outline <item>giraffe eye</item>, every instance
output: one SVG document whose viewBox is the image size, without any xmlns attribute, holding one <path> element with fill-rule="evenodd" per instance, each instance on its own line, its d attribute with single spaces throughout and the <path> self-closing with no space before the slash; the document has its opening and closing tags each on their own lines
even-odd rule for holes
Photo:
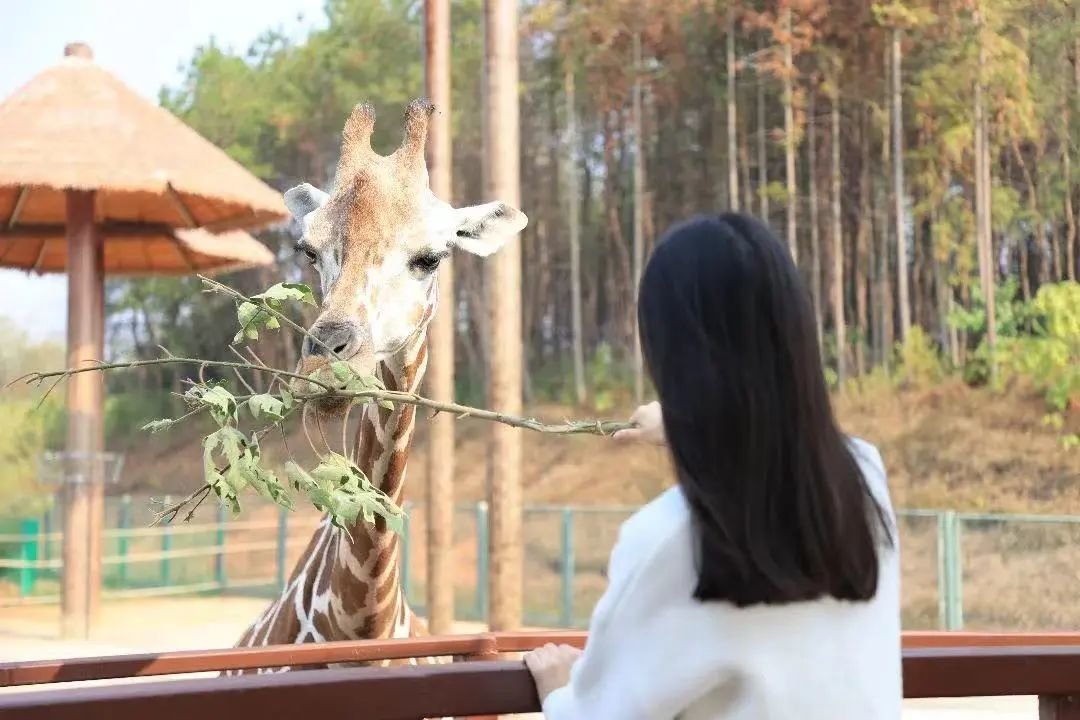
<svg viewBox="0 0 1080 720">
<path fill-rule="evenodd" d="M 306 259 L 311 265 L 315 265 L 317 261 L 318 257 L 316 253 L 310 248 L 302 247 L 304 248 L 299 248 Z"/>
<path fill-rule="evenodd" d="M 445 255 L 431 252 L 425 252 L 417 255 L 412 258 L 409 263 L 410 270 L 426 274 L 434 272 L 438 267 Z"/>
</svg>

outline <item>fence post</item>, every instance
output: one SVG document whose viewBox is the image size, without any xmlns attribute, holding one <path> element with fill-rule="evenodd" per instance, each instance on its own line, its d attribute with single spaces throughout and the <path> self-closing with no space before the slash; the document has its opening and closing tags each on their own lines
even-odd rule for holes
<svg viewBox="0 0 1080 720">
<path fill-rule="evenodd" d="M 476 504 L 475 513 L 477 552 L 477 583 L 476 590 L 477 616 L 480 621 L 484 621 L 488 614 L 488 566 L 489 554 L 488 531 L 488 508 L 486 502 L 481 501 Z"/>
<path fill-rule="evenodd" d="M 225 590 L 227 582 L 225 549 L 226 535 L 226 524 L 225 509 L 224 505 L 219 504 L 217 511 L 217 528 L 216 543 L 218 551 L 215 557 L 215 573 L 216 579 L 219 589 Z"/>
<path fill-rule="evenodd" d="M 963 626 L 962 583 L 962 561 L 960 547 L 961 523 L 955 511 L 946 511 L 938 515 L 938 576 L 939 598 L 939 621 L 946 630 L 961 630 Z"/>
<path fill-rule="evenodd" d="M 48 560 L 48 546 L 49 542 L 48 533 L 48 510 L 46 510 L 39 521 L 38 526 L 37 549 L 37 555 L 39 559 Z"/>
<path fill-rule="evenodd" d="M 20 597 L 26 597 L 32 595 L 37 573 L 38 543 L 39 521 L 35 518 L 26 518 L 21 521 L 20 525 L 21 547 L 20 558 L 22 562 L 20 573 L 19 593 Z"/>
<path fill-rule="evenodd" d="M 161 550 L 163 554 L 161 560 L 161 586 L 168 586 L 171 581 L 171 574 L 170 559 L 167 553 L 172 549 L 172 542 L 171 523 L 166 523 L 163 528 L 161 543 Z M 166 495 L 164 499 L 164 504 L 167 508 L 172 504 L 170 495 Z"/>
<path fill-rule="evenodd" d="M 43 533 L 45 537 L 44 545 L 42 555 L 44 561 L 49 561 L 51 556 L 51 545 L 52 541 L 50 537 L 51 533 L 53 511 L 51 507 L 46 509 L 43 516 Z"/>
<path fill-rule="evenodd" d="M 938 608 L 938 628 L 947 629 L 949 625 L 949 610 L 950 594 L 949 582 L 950 542 L 948 538 L 948 527 L 947 512 L 938 512 L 936 516 L 937 532 L 936 542 L 937 558 L 937 586 Z"/>
<path fill-rule="evenodd" d="M 964 625 L 963 602 L 963 584 L 961 540 L 962 536 L 962 519 L 954 512 L 950 512 L 951 520 L 951 529 L 950 534 L 953 560 L 951 564 L 951 598 L 952 596 L 949 630 L 962 630 Z"/>
<path fill-rule="evenodd" d="M 129 539 L 128 531 L 131 525 L 131 510 L 132 502 L 130 494 L 124 494 L 121 499 L 118 520 L 118 548 L 117 553 L 119 557 L 118 570 L 118 585 L 122 588 L 127 586 L 128 567 L 126 558 L 128 553 Z"/>
<path fill-rule="evenodd" d="M 574 537 L 574 510 L 565 507 L 562 511 L 562 551 L 561 572 L 562 608 L 561 620 L 564 627 L 569 628 L 573 626 L 574 618 L 574 604 L 573 585 L 575 570 Z"/>
<path fill-rule="evenodd" d="M 283 590 L 285 586 L 285 574 L 286 554 L 288 542 L 288 510 L 285 508 L 280 508 L 279 513 L 277 533 L 276 570 L 276 579 L 277 587 L 279 591 Z"/>
<path fill-rule="evenodd" d="M 404 513 L 401 539 L 401 550 L 400 563 L 401 583 L 407 602 L 411 595 L 411 544 L 410 540 L 411 532 L 411 525 L 410 520 L 412 507 L 410 502 L 406 501 L 403 507 Z"/>
</svg>

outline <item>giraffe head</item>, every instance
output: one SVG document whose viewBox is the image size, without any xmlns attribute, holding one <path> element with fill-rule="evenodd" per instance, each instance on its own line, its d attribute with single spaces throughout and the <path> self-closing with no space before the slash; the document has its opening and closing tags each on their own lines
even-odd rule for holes
<svg viewBox="0 0 1080 720">
<path fill-rule="evenodd" d="M 296 247 L 318 271 L 321 284 L 321 311 L 302 347 L 300 372 L 308 374 L 326 365 L 333 355 L 345 360 L 359 373 L 371 373 L 377 363 L 409 346 L 424 334 L 437 302 L 437 268 L 452 251 L 460 250 L 482 256 L 490 255 L 527 225 L 523 212 L 500 201 L 456 209 L 430 192 L 424 152 L 429 119 L 435 108 L 425 100 L 414 100 L 406 110 L 403 142 L 389 157 L 376 154 L 370 144 L 375 118 L 373 107 L 364 103 L 356 106 L 345 124 L 335 186 L 330 195 L 306 183 L 288 190 L 283 199 L 303 230 Z M 320 409 L 333 412 L 332 403 Z"/>
</svg>

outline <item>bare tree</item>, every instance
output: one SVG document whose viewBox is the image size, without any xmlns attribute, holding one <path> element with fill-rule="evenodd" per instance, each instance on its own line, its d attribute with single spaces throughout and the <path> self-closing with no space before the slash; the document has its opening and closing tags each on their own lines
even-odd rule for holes
<svg viewBox="0 0 1080 720">
<path fill-rule="evenodd" d="M 810 221 L 811 277 L 811 291 L 814 302 L 815 318 L 819 347 L 823 339 L 823 323 L 821 273 L 820 223 L 817 184 L 817 156 L 816 89 L 812 87 L 809 94 L 807 122 L 808 160 L 808 194 Z"/>
<path fill-rule="evenodd" d="M 788 247 L 794 261 L 798 264 L 798 252 L 796 215 L 798 201 L 795 156 L 795 141 L 793 83 L 794 75 L 792 40 L 792 11 L 790 3 L 785 3 L 783 11 L 783 27 L 785 32 L 783 45 L 784 63 L 783 96 L 787 204 L 786 211 L 786 235 Z"/>
<path fill-rule="evenodd" d="M 837 381 L 842 384 L 846 379 L 846 352 L 847 348 L 844 312 L 844 283 L 843 260 L 844 251 L 842 237 L 840 147 L 840 128 L 839 89 L 834 86 L 831 107 L 831 169 L 832 237 L 832 253 L 833 265 L 831 291 L 832 295 L 832 309 L 836 338 Z"/>
<path fill-rule="evenodd" d="M 991 238 L 990 177 L 986 114 L 984 106 L 986 53 L 985 42 L 983 35 L 983 18 L 980 4 L 976 9 L 975 16 L 978 52 L 978 63 L 974 97 L 975 151 L 975 202 L 977 255 L 982 292 L 986 316 L 986 338 L 990 359 L 991 377 L 996 379 L 996 321 Z"/>
<path fill-rule="evenodd" d="M 900 331 L 899 338 L 902 342 L 909 334 L 911 322 L 908 282 L 907 251 L 904 229 L 905 220 L 904 201 L 903 134 L 902 102 L 901 43 L 901 29 L 894 26 L 891 37 L 892 59 L 892 128 L 894 184 L 897 289 L 900 321 Z"/>
<path fill-rule="evenodd" d="M 575 81 L 573 59 L 567 56 L 564 69 L 564 88 L 566 108 L 566 180 L 565 184 L 570 260 L 571 322 L 573 366 L 575 398 L 579 406 L 585 403 L 587 393 L 584 364 L 584 344 L 582 328 L 582 318 L 580 193 L 579 168 L 577 155 L 579 142 L 575 93 Z"/>
<path fill-rule="evenodd" d="M 644 263 L 644 207 L 645 167 L 644 157 L 645 149 L 643 134 L 642 107 L 642 53 L 640 31 L 633 37 L 633 64 L 635 75 L 632 102 L 632 131 L 634 140 L 633 217 L 633 295 L 636 307 L 639 283 Z M 644 372 L 638 325 L 634 322 L 634 354 L 635 398 L 640 403 L 644 397 Z"/>
<path fill-rule="evenodd" d="M 726 8 L 726 69 L 727 79 L 726 118 L 728 165 L 728 192 L 730 209 L 737 212 L 740 208 L 739 193 L 739 180 L 737 156 L 737 117 L 735 43 L 735 0 L 728 0 Z"/>
<path fill-rule="evenodd" d="M 768 177 L 767 136 L 764 83 L 765 83 L 765 73 L 759 68 L 756 74 L 757 145 L 758 157 L 758 188 L 761 219 L 768 224 L 770 212 L 767 188 L 769 181 Z"/>
</svg>

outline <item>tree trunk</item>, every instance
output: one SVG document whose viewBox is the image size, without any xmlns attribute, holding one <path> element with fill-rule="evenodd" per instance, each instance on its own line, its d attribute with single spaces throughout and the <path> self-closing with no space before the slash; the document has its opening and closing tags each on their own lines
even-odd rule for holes
<svg viewBox="0 0 1080 720">
<path fill-rule="evenodd" d="M 1039 262 L 1038 275 L 1040 284 L 1047 282 L 1047 259 L 1045 250 L 1045 241 L 1043 233 L 1044 225 L 1038 202 L 1036 186 L 1031 172 L 1014 135 L 1010 140 L 1011 147 L 1021 169 L 1027 192 L 1027 199 L 1028 209 L 1034 224 L 1032 236 L 1038 255 Z M 1026 242 L 1021 242 L 1021 267 L 1023 292 L 1025 301 L 1034 293 L 1030 285 L 1030 257 L 1027 251 Z M 987 141 L 983 133 L 983 141 Z"/>
<path fill-rule="evenodd" d="M 1070 129 L 1070 121 L 1069 102 L 1066 100 L 1066 107 L 1063 118 L 1064 128 L 1063 140 L 1061 146 L 1063 169 L 1063 176 L 1065 180 L 1065 196 L 1066 234 L 1064 239 L 1065 249 L 1065 279 L 1072 281 L 1077 281 L 1077 254 L 1080 250 L 1078 246 L 1078 234 L 1077 219 L 1072 200 L 1073 193 L 1071 179 L 1072 175 L 1070 143 L 1068 141 Z M 1079 58 L 1077 65 L 1080 66 Z"/>
<path fill-rule="evenodd" d="M 517 206 L 520 202 L 519 170 L 518 11 L 516 0 L 484 0 L 485 68 L 483 103 L 485 126 L 484 179 L 485 195 Z M 522 491 L 522 445 L 520 432 L 498 423 L 492 423 L 488 462 L 488 491 L 490 511 L 490 562 L 489 621 L 492 631 L 511 631 L 520 627 L 523 604 Z M 488 404 L 510 414 L 521 414 L 522 362 L 520 242 L 512 241 L 487 261 L 487 308 L 490 315 L 490 366 Z"/>
<path fill-rule="evenodd" d="M 795 158 L 795 136 L 793 98 L 793 78 L 794 74 L 792 40 L 792 12 L 790 4 L 785 4 L 783 12 L 785 36 L 785 40 L 783 44 L 785 69 L 783 87 L 784 120 L 785 126 L 785 150 L 787 205 L 786 209 L 787 241 L 788 247 L 794 261 L 798 264 L 798 251 L 796 214 L 798 201 Z"/>
<path fill-rule="evenodd" d="M 989 174 L 988 163 L 989 159 L 984 104 L 984 73 L 986 61 L 986 52 L 983 38 L 981 9 L 976 9 L 976 18 L 978 53 L 978 75 L 976 80 L 974 110 L 975 120 L 975 166 L 976 234 L 978 263 L 982 293 L 986 314 L 986 339 L 989 351 L 991 380 L 996 380 L 996 331 L 994 287 L 990 231 L 990 196 L 988 182 Z"/>
<path fill-rule="evenodd" d="M 903 152 L 902 83 L 901 60 L 901 30 L 895 27 L 892 32 L 892 110 L 892 131 L 893 153 L 896 253 L 897 291 L 899 308 L 900 330 L 899 339 L 902 343 L 907 338 L 911 324 L 911 313 L 908 284 L 907 245 L 904 230 L 905 221 L 904 200 L 905 187 L 904 180 Z"/>
<path fill-rule="evenodd" d="M 872 211 L 870 199 L 870 119 L 864 111 L 860 118 L 859 215 L 856 228 L 854 262 L 854 279 L 857 339 L 855 346 L 855 361 L 857 374 L 861 376 L 867 371 L 866 351 L 869 334 L 867 291 L 867 284 Z"/>
<path fill-rule="evenodd" d="M 767 133 L 765 107 L 764 75 L 759 69 L 757 73 L 756 84 L 758 147 L 758 187 L 760 214 L 763 221 L 768 225 L 770 212 L 767 190 L 768 183 L 767 150 Z"/>
<path fill-rule="evenodd" d="M 847 378 L 846 359 L 847 346 L 844 313 L 844 278 L 841 203 L 840 130 L 839 92 L 837 88 L 832 99 L 831 118 L 832 141 L 831 149 L 832 253 L 833 268 L 831 282 L 832 308 L 836 340 L 836 362 L 838 383 L 842 385 Z"/>
<path fill-rule="evenodd" d="M 880 361 L 887 371 L 891 364 L 894 339 L 894 323 L 893 300 L 890 278 L 889 247 L 890 236 L 888 207 L 890 195 L 887 173 L 891 160 L 891 112 L 888 121 L 884 122 L 882 130 L 882 176 L 881 180 L 882 196 L 879 205 L 879 232 L 876 274 L 878 279 L 879 295 L 880 333 Z M 886 48 L 884 62 L 887 78 L 891 60 L 891 45 Z M 886 89 L 885 96 L 886 110 L 891 104 L 891 93 Z"/>
<path fill-rule="evenodd" d="M 817 187 L 816 100 L 816 90 L 811 88 L 808 101 L 807 129 L 808 165 L 808 196 L 810 220 L 810 248 L 811 252 L 810 273 L 811 292 L 814 304 L 815 322 L 819 347 L 821 347 L 823 339 L 823 303 L 821 282 L 822 270 L 821 264 L 820 225 Z"/>
<path fill-rule="evenodd" d="M 580 231 L 580 184 L 579 179 L 577 113 L 575 94 L 575 77 L 571 59 L 567 57 L 564 75 L 567 131 L 566 196 L 570 261 L 571 325 L 574 385 L 576 402 L 580 407 L 585 404 L 587 395 L 584 360 L 584 343 L 582 327 L 581 246 Z"/>
<path fill-rule="evenodd" d="M 739 197 L 739 179 L 737 159 L 737 118 L 736 95 L 735 32 L 735 5 L 734 0 L 728 0 L 726 10 L 726 62 L 727 84 L 726 113 L 727 148 L 728 162 L 728 195 L 730 210 L 738 212 L 740 208 Z"/>
<path fill-rule="evenodd" d="M 445 634 L 452 631 L 454 620 L 453 537 L 454 502 L 453 483 L 455 457 L 454 419 L 442 413 L 429 419 L 426 471 L 427 537 L 427 620 L 432 634 Z M 427 146 L 430 187 L 435 196 L 448 202 L 452 201 L 452 161 L 450 69 L 450 0 L 424 0 L 425 83 L 427 95 L 438 111 L 432 118 Z M 452 259 L 446 258 L 440 265 L 437 278 L 440 307 L 431 320 L 428 328 L 429 360 L 426 381 L 430 397 L 443 401 L 454 400 L 454 281 Z"/>
<path fill-rule="evenodd" d="M 1066 216 L 1068 231 L 1066 242 L 1066 260 L 1068 265 L 1066 277 L 1073 281 L 1080 279 L 1080 222 L 1077 217 L 1077 209 L 1074 205 L 1071 161 L 1070 142 L 1064 141 L 1062 145 L 1065 183 L 1066 205 Z M 1080 34 L 1074 40 L 1072 63 L 1074 82 L 1071 98 L 1067 96 L 1063 117 L 1065 130 L 1063 135 L 1066 139 L 1070 138 L 1072 113 L 1080 104 Z M 1080 9 L 1074 3 L 1072 12 L 1074 28 Z"/>
<path fill-rule="evenodd" d="M 750 167 L 750 155 L 747 123 L 743 123 L 740 127 L 737 121 L 736 125 L 739 135 L 740 146 L 739 147 L 739 156 L 741 167 L 741 181 L 743 193 L 743 199 L 742 206 L 749 212 L 753 212 L 754 205 L 753 200 L 753 186 L 751 182 Z"/>
<path fill-rule="evenodd" d="M 644 207 L 645 167 L 644 157 L 645 149 L 643 134 L 641 73 L 643 69 L 640 33 L 635 33 L 633 40 L 633 65 L 636 76 L 633 88 L 632 107 L 632 115 L 634 144 L 633 213 L 633 285 L 632 292 L 635 310 L 637 305 L 638 289 L 644 261 Z M 638 324 L 633 322 L 635 398 L 640 405 L 644 397 L 644 371 Z"/>
</svg>

